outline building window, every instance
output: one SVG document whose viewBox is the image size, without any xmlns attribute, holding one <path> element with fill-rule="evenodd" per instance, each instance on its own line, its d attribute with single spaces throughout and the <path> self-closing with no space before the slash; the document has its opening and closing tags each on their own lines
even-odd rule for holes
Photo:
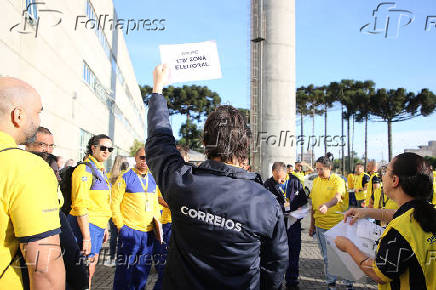
<svg viewBox="0 0 436 290">
<path fill-rule="evenodd" d="M 79 161 L 82 161 L 83 159 L 86 155 L 87 150 L 87 146 L 89 141 L 92 136 L 92 134 L 83 129 L 80 129 L 80 142 L 79 149 L 80 147 L 79 157 Z"/>
<path fill-rule="evenodd" d="M 105 34 L 101 27 L 96 27 L 94 30 L 99 41 L 105 53 L 109 60 L 111 57 L 111 50 Z M 96 20 L 98 17 L 94 8 L 90 1 L 91 0 L 86 0 L 86 13 L 87 17 L 91 20 Z M 97 23 L 98 25 L 98 20 Z"/>
<path fill-rule="evenodd" d="M 27 12 L 29 19 L 31 22 L 32 23 L 36 21 L 38 17 L 37 4 L 39 4 L 34 1 L 36 0 L 26 0 L 26 6 Z"/>
</svg>

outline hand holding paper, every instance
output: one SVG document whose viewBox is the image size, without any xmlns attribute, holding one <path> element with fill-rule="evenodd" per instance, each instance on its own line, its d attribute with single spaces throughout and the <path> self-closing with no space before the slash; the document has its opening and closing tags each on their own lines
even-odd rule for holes
<svg viewBox="0 0 436 290">
<path fill-rule="evenodd" d="M 217 48 L 215 41 L 204 41 L 206 42 L 194 43 L 189 43 L 169 45 L 160 45 L 161 62 L 168 64 L 169 74 L 169 79 L 170 83 L 185 82 L 203 80 L 217 79 L 221 78 L 221 71 Z"/>
<path fill-rule="evenodd" d="M 161 64 L 156 66 L 153 72 L 153 78 L 154 82 L 153 89 L 153 93 L 155 93 L 162 94 L 163 88 L 166 83 L 167 85 L 169 72 L 167 65 L 165 64 Z"/>
</svg>

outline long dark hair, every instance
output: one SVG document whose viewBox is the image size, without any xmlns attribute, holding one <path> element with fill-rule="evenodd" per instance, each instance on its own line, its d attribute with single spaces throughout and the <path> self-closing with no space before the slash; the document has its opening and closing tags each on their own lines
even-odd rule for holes
<svg viewBox="0 0 436 290">
<path fill-rule="evenodd" d="M 433 204 L 430 203 L 433 193 L 433 181 L 431 168 L 427 163 L 424 158 L 414 153 L 409 152 L 403 153 L 395 157 L 392 163 L 392 173 L 399 177 L 399 185 L 407 195 L 413 197 L 416 201 L 416 207 L 413 213 L 413 216 L 425 232 L 436 233 L 436 210 Z"/>
<path fill-rule="evenodd" d="M 112 140 L 110 137 L 104 134 L 98 134 L 100 135 L 95 135 L 90 138 L 87 146 L 87 150 L 86 154 L 88 155 L 92 155 L 93 154 L 91 146 L 92 148 L 93 144 L 95 146 L 99 145 L 100 140 L 107 139 Z"/>
</svg>

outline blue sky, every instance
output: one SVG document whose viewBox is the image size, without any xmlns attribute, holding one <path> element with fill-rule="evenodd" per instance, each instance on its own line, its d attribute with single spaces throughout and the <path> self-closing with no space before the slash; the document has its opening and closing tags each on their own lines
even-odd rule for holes
<svg viewBox="0 0 436 290">
<path fill-rule="evenodd" d="M 436 27 L 429 31 L 425 31 L 427 16 L 436 15 L 436 3 L 432 0 L 413 1 L 409 0 L 390 1 L 396 3 L 396 9 L 408 10 L 414 18 L 412 23 L 401 28 L 397 37 L 387 39 L 381 34 L 360 33 L 360 27 L 373 21 L 372 12 L 383 1 L 365 0 L 296 0 L 296 76 L 297 86 L 312 84 L 322 85 L 345 78 L 360 80 L 372 79 L 379 87 L 394 88 L 403 87 L 414 92 L 426 87 L 436 92 L 436 58 L 434 54 L 436 46 Z M 157 32 L 147 31 L 132 32 L 125 36 L 139 84 L 152 84 L 151 72 L 154 66 L 160 62 L 158 45 L 216 40 L 221 61 L 223 79 L 198 83 L 204 85 L 219 93 L 223 101 L 238 107 L 249 108 L 249 80 L 250 1 L 244 0 L 232 1 L 228 0 L 216 1 L 192 0 L 177 1 L 163 0 L 131 0 L 127 1 L 113 0 L 120 18 L 166 18 L 166 30 Z M 426 118 L 417 118 L 393 125 L 394 154 L 402 152 L 406 148 L 414 148 L 436 138 L 436 114 Z M 387 159 L 387 128 L 385 123 L 371 122 L 369 126 L 369 158 Z M 333 135 L 340 134 L 341 129 L 339 108 L 334 108 L 329 115 L 329 134 Z M 354 150 L 363 155 L 363 124 L 355 124 Z M 315 135 L 322 135 L 324 126 L 323 118 L 315 118 Z M 304 120 L 305 134 L 311 136 L 312 120 L 308 117 Z M 172 122 L 176 134 L 183 118 L 174 116 Z M 315 156 L 323 153 L 323 148 L 315 148 Z M 409 17 L 405 16 L 400 20 L 403 26 Z M 335 155 L 339 154 L 337 148 L 330 148 Z M 296 131 L 300 132 L 298 121 Z"/>
</svg>

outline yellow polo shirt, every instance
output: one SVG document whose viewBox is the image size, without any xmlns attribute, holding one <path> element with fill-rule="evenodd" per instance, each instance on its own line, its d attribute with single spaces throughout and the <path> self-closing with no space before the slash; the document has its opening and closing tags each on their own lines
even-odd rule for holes
<svg viewBox="0 0 436 290">
<path fill-rule="evenodd" d="M 57 191 L 58 182 L 50 166 L 39 157 L 29 152 L 15 149 L 0 152 L 0 257 L 0 275 L 6 270 L 0 280 L 0 289 L 23 289 L 21 271 L 19 265 L 8 266 L 19 249 L 19 243 L 35 241 L 60 233 L 59 206 Z M 12 137 L 4 132 L 0 132 L 0 150 L 7 148 L 18 147 Z"/>
<path fill-rule="evenodd" d="M 93 224 L 103 229 L 107 227 L 108 220 L 113 215 L 110 207 L 111 199 L 111 186 L 104 171 L 104 168 L 102 163 L 96 161 L 94 157 L 91 156 L 84 160 L 95 166 L 100 178 L 94 178 L 94 183 L 91 169 L 84 164 L 80 164 L 74 171 L 72 175 L 72 202 L 70 214 L 74 216 L 82 216 L 88 213 L 88 221 Z"/>
<path fill-rule="evenodd" d="M 433 171 L 433 204 L 435 204 L 436 206 L 436 171 Z"/>
<path fill-rule="evenodd" d="M 355 176 L 354 173 L 349 173 L 347 177 L 348 190 L 354 190 L 354 180 Z"/>
<path fill-rule="evenodd" d="M 118 178 L 112 189 L 112 203 L 111 207 L 112 211 L 112 218 L 114 223 L 120 230 L 124 224 L 133 229 L 146 232 L 153 230 L 153 217 L 160 219 L 161 215 L 158 200 L 159 190 L 151 173 L 148 170 L 144 177 L 141 174 L 136 168 L 132 168 L 121 174 Z"/>
<path fill-rule="evenodd" d="M 330 229 L 341 221 L 344 217 L 343 213 L 348 207 L 348 192 L 346 192 L 345 183 L 343 179 L 336 174 L 332 173 L 329 178 L 322 178 L 318 177 L 314 179 L 311 192 L 309 196 L 312 200 L 312 205 L 314 213 L 315 225 L 316 226 L 323 229 Z M 340 193 L 342 197 L 342 200 L 332 207 L 328 209 L 326 214 L 322 214 L 318 209 L 321 205 L 333 199 L 336 195 L 336 193 Z"/>
<path fill-rule="evenodd" d="M 162 206 L 162 205 L 159 204 L 160 209 L 162 213 L 161 216 L 160 222 L 163 224 L 171 223 L 172 222 L 171 213 L 170 209 Z M 159 192 L 159 197 L 163 197 L 160 191 Z"/>
</svg>

